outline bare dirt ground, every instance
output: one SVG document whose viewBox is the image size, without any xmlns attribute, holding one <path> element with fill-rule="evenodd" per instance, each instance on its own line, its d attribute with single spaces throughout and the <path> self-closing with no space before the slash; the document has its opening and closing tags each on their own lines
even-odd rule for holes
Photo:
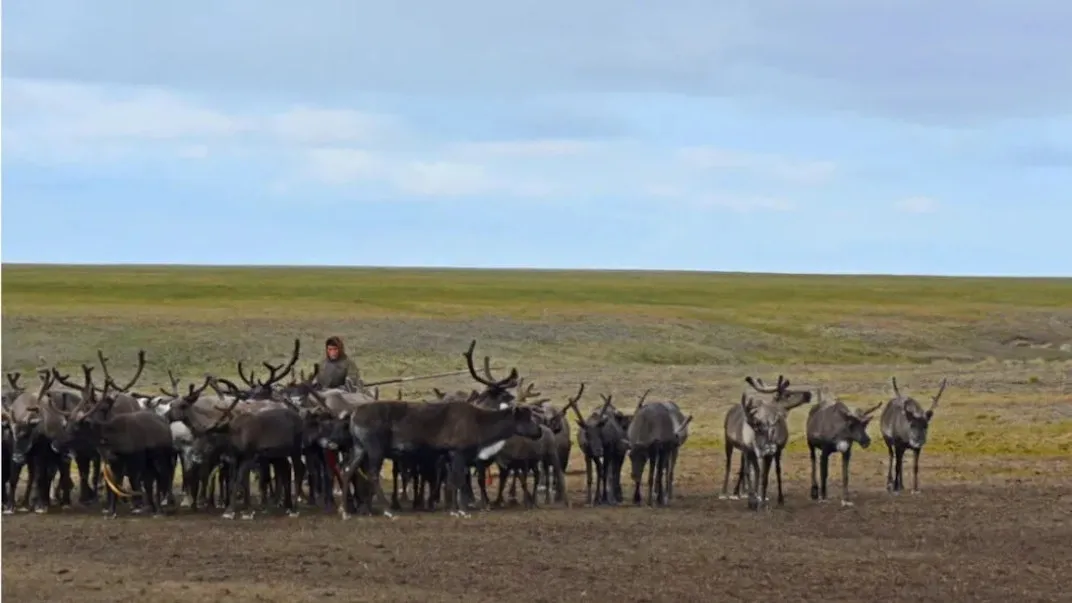
<svg viewBox="0 0 1072 603">
<path fill-rule="evenodd" d="M 5 517 L 2 523 L 3 594 L 13 601 L 288 601 L 499 601 L 517 597 L 535 601 L 739 601 L 772 600 L 832 601 L 893 600 L 938 601 L 1071 601 L 1066 572 L 1072 563 L 1072 486 L 1060 478 L 992 485 L 924 485 L 923 494 L 892 497 L 877 487 L 858 491 L 854 507 L 815 503 L 807 499 L 806 480 L 788 480 L 786 507 L 757 514 L 747 511 L 743 501 L 718 500 L 710 476 L 683 480 L 672 508 L 554 508 L 494 510 L 461 520 L 443 514 L 405 514 L 395 519 L 360 517 L 347 522 L 308 507 L 298 519 L 260 516 L 252 521 L 225 521 L 216 512 L 155 519 L 126 516 L 109 522 L 92 511 L 67 510 L 46 517 L 27 514 Z M 573 477 L 572 495 L 578 502 L 584 478 Z"/>
</svg>

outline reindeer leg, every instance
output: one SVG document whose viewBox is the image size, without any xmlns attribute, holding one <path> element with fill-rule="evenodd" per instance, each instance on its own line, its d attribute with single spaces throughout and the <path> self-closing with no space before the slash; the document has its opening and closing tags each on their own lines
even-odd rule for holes
<svg viewBox="0 0 1072 603">
<path fill-rule="evenodd" d="M 12 462 L 11 469 L 11 474 L 9 478 L 8 487 L 10 490 L 10 497 L 5 503 L 3 513 L 7 515 L 14 514 L 16 506 L 17 490 L 17 486 L 24 464 Z M 23 503 L 22 509 L 26 507 L 26 503 Z M 31 488 L 27 486 L 27 494 Z"/>
<path fill-rule="evenodd" d="M 585 501 L 586 505 L 592 505 L 593 503 L 592 499 L 593 463 L 592 457 L 586 452 L 584 453 L 586 484 L 586 499 Z"/>
<path fill-rule="evenodd" d="M 777 505 L 780 506 L 784 505 L 784 499 L 782 477 L 782 468 L 781 464 L 782 450 L 779 450 L 774 457 L 774 462 L 776 474 L 777 486 Z"/>
<path fill-rule="evenodd" d="M 512 477 L 513 472 L 508 468 L 504 468 L 500 466 L 500 469 L 498 477 L 498 486 L 497 497 L 494 503 L 494 507 L 502 507 L 505 505 L 504 496 L 507 480 Z"/>
<path fill-rule="evenodd" d="M 490 509 L 490 498 L 487 491 L 488 476 L 493 465 L 481 463 L 478 467 L 478 476 L 479 488 L 481 496 L 481 507 L 485 510 Z"/>
<path fill-rule="evenodd" d="M 853 506 L 849 496 L 849 469 L 851 457 L 851 447 L 848 448 L 841 454 L 842 458 L 842 495 L 841 506 Z"/>
<path fill-rule="evenodd" d="M 454 499 L 452 502 L 453 509 L 451 515 L 457 517 L 469 517 L 469 513 L 463 508 L 462 500 L 467 470 L 467 464 L 464 458 L 460 452 L 452 452 L 450 455 L 450 484 Z"/>
<path fill-rule="evenodd" d="M 95 497 L 95 493 L 90 488 L 90 483 L 89 476 L 91 459 L 89 455 L 83 452 L 78 452 L 75 457 L 77 469 L 79 476 L 79 495 L 78 500 L 80 505 L 88 505 Z"/>
<path fill-rule="evenodd" d="M 897 446 L 895 450 L 895 477 L 894 492 L 900 493 L 904 488 L 903 477 L 903 460 L 905 449 L 903 446 Z"/>
<path fill-rule="evenodd" d="M 667 492 L 668 501 L 673 499 L 674 481 L 674 477 L 679 450 L 676 444 L 670 455 L 668 467 Z"/>
<path fill-rule="evenodd" d="M 748 473 L 748 506 L 749 510 L 758 510 L 760 503 L 759 493 L 761 477 L 760 461 L 758 455 L 751 451 L 747 453 Z"/>
<path fill-rule="evenodd" d="M 817 452 L 816 447 L 809 445 L 809 450 L 811 470 L 811 485 L 810 496 L 812 500 L 819 500 L 819 488 L 817 478 Z"/>
<path fill-rule="evenodd" d="M 826 502 L 827 498 L 827 489 L 829 457 L 831 454 L 825 451 L 821 451 L 819 460 L 820 480 L 820 502 Z"/>
<path fill-rule="evenodd" d="M 282 492 L 283 504 L 286 515 L 291 518 L 298 517 L 293 485 L 295 480 L 290 466 L 299 455 L 295 454 L 290 457 L 281 457 L 276 461 L 277 467 L 277 471 L 281 477 L 281 481 L 280 488 Z"/>
<path fill-rule="evenodd" d="M 733 500 L 737 500 L 741 497 L 742 489 L 742 484 L 746 495 L 751 487 L 751 476 L 750 472 L 751 467 L 748 463 L 748 458 L 747 453 L 742 452 L 736 481 L 734 487 L 733 493 L 729 498 Z"/>
<path fill-rule="evenodd" d="M 623 490 L 621 482 L 621 474 L 624 465 L 625 455 L 615 451 L 614 456 L 613 472 L 611 475 L 614 487 L 612 505 L 617 505 L 624 502 Z"/>
<path fill-rule="evenodd" d="M 761 492 L 760 501 L 762 507 L 769 510 L 769 502 L 768 491 L 770 471 L 773 459 L 773 457 L 765 455 L 762 460 Z"/>
<path fill-rule="evenodd" d="M 727 441 L 724 445 L 725 463 L 724 479 L 721 491 L 718 498 L 724 500 L 728 498 L 728 488 L 730 476 L 732 468 L 732 457 L 734 448 L 732 444 Z"/>
<path fill-rule="evenodd" d="M 520 484 L 523 494 L 525 508 L 531 509 L 536 507 L 536 490 L 538 482 L 538 476 L 531 465 L 531 463 L 525 462 L 519 470 L 520 476 Z M 533 487 L 531 491 L 528 486 L 528 481 L 530 474 L 533 478 Z"/>
<path fill-rule="evenodd" d="M 919 483 L 919 458 L 921 453 L 921 449 L 913 449 L 913 488 L 911 492 L 913 494 L 920 494 Z"/>
<path fill-rule="evenodd" d="M 884 439 L 888 454 L 888 459 L 886 483 L 886 490 L 891 493 L 895 490 L 894 472 L 894 466 L 895 462 L 894 449 L 892 442 L 888 439 Z"/>
</svg>

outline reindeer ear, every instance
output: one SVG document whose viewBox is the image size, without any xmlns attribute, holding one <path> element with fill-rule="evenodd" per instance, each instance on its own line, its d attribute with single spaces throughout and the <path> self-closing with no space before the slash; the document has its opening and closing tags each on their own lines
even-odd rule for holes
<svg viewBox="0 0 1072 603">
<path fill-rule="evenodd" d="M 933 410 L 926 410 L 925 415 L 926 419 L 929 421 L 932 419 L 934 412 Z"/>
</svg>

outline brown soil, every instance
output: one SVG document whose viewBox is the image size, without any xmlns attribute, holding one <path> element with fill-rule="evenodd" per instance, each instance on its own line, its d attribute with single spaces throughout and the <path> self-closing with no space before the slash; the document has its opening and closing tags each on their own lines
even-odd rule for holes
<svg viewBox="0 0 1072 603">
<path fill-rule="evenodd" d="M 518 598 L 533 601 L 894 601 L 1072 601 L 1066 575 L 1072 564 L 1072 489 L 1066 482 L 1047 485 L 968 486 L 929 485 L 922 495 L 891 497 L 879 490 L 860 491 L 854 507 L 812 503 L 796 481 L 788 486 L 786 507 L 756 514 L 746 510 L 744 501 L 717 501 L 709 477 L 702 483 L 680 483 L 673 508 L 493 510 L 464 520 L 436 514 L 405 514 L 395 519 L 358 517 L 346 522 L 307 507 L 300 518 L 260 517 L 250 521 L 225 521 L 215 512 L 154 519 L 126 515 L 107 521 L 94 512 L 69 510 L 46 516 L 19 514 L 2 520 L 3 594 L 12 601 L 288 601 L 438 601 L 495 602 Z"/>
</svg>

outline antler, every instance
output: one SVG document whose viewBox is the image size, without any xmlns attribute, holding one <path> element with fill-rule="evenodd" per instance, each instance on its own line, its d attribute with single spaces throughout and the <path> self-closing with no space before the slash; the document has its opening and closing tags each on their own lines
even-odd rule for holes
<svg viewBox="0 0 1072 603">
<path fill-rule="evenodd" d="M 687 427 L 692 420 L 693 419 L 693 415 L 688 415 L 683 423 L 679 426 L 675 432 L 675 436 L 680 436 Z"/>
<path fill-rule="evenodd" d="M 472 377 L 478 382 L 490 388 L 507 389 L 516 386 L 519 378 L 518 372 L 516 367 L 512 368 L 510 374 L 505 378 L 501 380 L 494 380 L 491 376 L 489 370 L 487 378 L 480 376 L 477 372 L 474 365 L 473 354 L 477 340 L 473 339 L 466 352 L 463 353 L 467 363 L 467 367 Z M 490 370 L 490 358 L 486 358 L 486 368 Z"/>
<path fill-rule="evenodd" d="M 644 391 L 640 397 L 636 406 L 635 412 L 640 410 L 644 403 L 647 396 L 650 394 L 651 390 L 650 388 Z"/>
<path fill-rule="evenodd" d="M 937 393 L 932 399 L 932 404 L 929 411 L 933 412 L 937 408 L 939 401 L 946 387 L 947 383 L 947 379 L 943 378 L 940 384 L 939 389 Z"/>
<path fill-rule="evenodd" d="M 21 372 L 16 372 L 12 373 L 6 373 L 6 377 L 12 389 L 20 391 L 24 389 L 18 383 L 21 377 Z"/>
<path fill-rule="evenodd" d="M 171 392 L 161 387 L 160 390 L 164 395 L 171 396 L 174 398 L 179 398 L 180 394 L 178 393 L 179 379 L 174 376 L 172 371 L 169 368 L 167 371 L 168 376 L 171 386 Z"/>
<path fill-rule="evenodd" d="M 562 413 L 565 414 L 568 410 L 572 408 L 578 419 L 582 423 L 584 422 L 577 405 L 583 395 L 585 388 L 585 383 L 582 382 L 576 395 L 568 398 L 567 404 L 562 409 Z"/>
<path fill-rule="evenodd" d="M 748 376 L 745 378 L 745 382 L 758 392 L 766 394 L 775 394 L 784 391 L 789 385 L 789 381 L 784 379 L 782 375 L 779 375 L 777 385 L 773 387 L 767 386 L 764 383 L 761 379 Z"/>
<path fill-rule="evenodd" d="M 268 387 L 281 380 L 294 366 L 298 360 L 300 353 L 300 338 L 296 338 L 294 342 L 294 347 L 291 358 L 286 365 L 272 365 L 267 362 L 263 362 L 262 365 L 270 371 L 267 381 L 258 383 L 262 387 Z"/>
<path fill-rule="evenodd" d="M 879 403 L 868 409 L 860 413 L 860 416 L 864 418 L 871 418 L 869 417 L 883 405 L 880 401 Z"/>
<path fill-rule="evenodd" d="M 105 379 L 105 389 L 110 387 L 121 392 L 127 392 L 134 386 L 142 374 L 146 364 L 145 354 L 145 350 L 139 350 L 138 355 L 138 366 L 135 374 L 131 380 L 123 387 L 119 387 L 110 375 L 107 366 L 107 359 L 104 355 L 102 350 L 98 349 L 98 357 Z"/>
</svg>

